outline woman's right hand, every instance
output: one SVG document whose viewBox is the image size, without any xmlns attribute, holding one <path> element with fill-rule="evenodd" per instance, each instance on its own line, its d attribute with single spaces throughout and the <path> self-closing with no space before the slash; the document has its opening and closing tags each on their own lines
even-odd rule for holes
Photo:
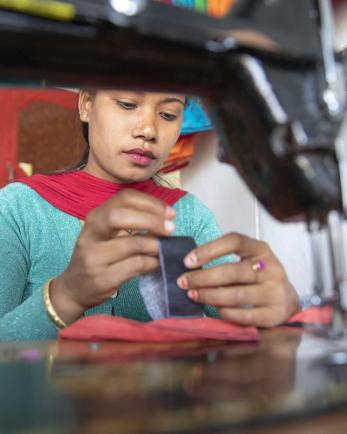
<svg viewBox="0 0 347 434">
<path fill-rule="evenodd" d="M 81 316 L 85 310 L 93 306 L 100 304 L 113 295 L 118 288 L 126 281 L 141 274 L 155 271 L 159 266 L 157 236 L 170 236 L 175 227 L 172 221 L 175 217 L 175 210 L 160 200 L 144 193 L 131 189 L 127 189 L 88 214 L 85 224 L 78 239 L 70 262 L 66 270 L 62 274 L 52 281 L 50 291 L 51 301 L 57 313 L 66 324 L 70 324 Z M 131 230 L 137 232 L 134 236 L 123 236 L 126 230 Z"/>
</svg>

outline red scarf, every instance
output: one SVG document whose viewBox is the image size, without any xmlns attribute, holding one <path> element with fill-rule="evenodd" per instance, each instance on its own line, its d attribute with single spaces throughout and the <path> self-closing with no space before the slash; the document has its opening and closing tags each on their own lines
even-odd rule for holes
<svg viewBox="0 0 347 434">
<path fill-rule="evenodd" d="M 101 179 L 82 171 L 74 171 L 66 173 L 49 175 L 43 175 L 39 174 L 23 178 L 15 181 L 26 184 L 34 190 L 43 198 L 55 207 L 68 214 L 80 219 L 84 220 L 89 212 L 102 204 L 124 189 L 132 188 L 158 198 L 165 202 L 171 206 L 187 193 L 185 190 L 167 188 L 157 185 L 151 180 L 142 181 L 129 184 L 117 184 Z"/>
</svg>

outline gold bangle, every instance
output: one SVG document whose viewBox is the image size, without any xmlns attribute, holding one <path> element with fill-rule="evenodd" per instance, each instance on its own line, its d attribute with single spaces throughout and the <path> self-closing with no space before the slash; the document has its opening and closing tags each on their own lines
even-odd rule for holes
<svg viewBox="0 0 347 434">
<path fill-rule="evenodd" d="M 43 295 L 44 293 L 44 302 L 46 310 L 47 313 L 51 321 L 60 329 L 64 328 L 67 326 L 65 322 L 59 317 L 54 308 L 51 302 L 50 297 L 50 286 L 53 279 L 50 279 L 45 283 L 44 288 Z"/>
</svg>

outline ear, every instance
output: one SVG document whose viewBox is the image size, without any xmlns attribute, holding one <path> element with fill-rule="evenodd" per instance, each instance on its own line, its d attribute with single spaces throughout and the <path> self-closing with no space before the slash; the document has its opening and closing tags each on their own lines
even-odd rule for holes
<svg viewBox="0 0 347 434">
<path fill-rule="evenodd" d="M 83 122 L 89 122 L 92 103 L 93 95 L 91 91 L 87 89 L 81 89 L 79 93 L 78 105 L 79 113 L 80 120 Z"/>
</svg>

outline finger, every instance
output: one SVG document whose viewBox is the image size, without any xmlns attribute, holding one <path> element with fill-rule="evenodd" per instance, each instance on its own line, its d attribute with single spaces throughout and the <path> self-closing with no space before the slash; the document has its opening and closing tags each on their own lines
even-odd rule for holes
<svg viewBox="0 0 347 434">
<path fill-rule="evenodd" d="M 246 259 L 236 263 L 227 263 L 206 269 L 201 269 L 183 274 L 177 281 L 178 285 L 183 289 L 189 289 L 191 288 L 196 289 L 210 287 L 226 286 L 227 285 L 245 283 L 258 283 L 264 280 L 265 275 L 264 270 L 260 270 L 256 271 L 253 269 L 254 261 L 250 259 Z"/>
<path fill-rule="evenodd" d="M 120 229 L 130 229 L 136 231 L 144 231 L 156 235 L 170 235 L 176 227 L 171 220 L 164 219 L 161 215 L 152 214 L 152 213 L 135 210 L 128 208 L 120 208 L 122 209 L 113 210 L 110 214 L 110 223 L 113 229 L 115 228 Z"/>
<path fill-rule="evenodd" d="M 93 246 L 93 251 L 89 253 L 91 265 L 89 266 L 109 265 L 137 255 L 143 255 L 147 256 L 158 257 L 159 253 L 159 246 L 157 238 L 140 235 L 135 235 L 133 236 L 120 236 L 114 239 L 98 243 Z"/>
<path fill-rule="evenodd" d="M 213 241 L 198 247 L 194 249 L 185 257 L 184 262 L 188 268 L 195 268 L 212 261 L 212 260 L 231 253 L 236 253 L 242 258 L 252 257 L 254 258 L 259 257 L 259 258 L 271 253 L 271 250 L 266 243 L 237 233 L 229 233 Z"/>
<path fill-rule="evenodd" d="M 111 211 L 103 218 L 94 218 L 87 221 L 83 229 L 84 229 L 83 236 L 91 240 L 100 240 L 109 239 L 112 233 L 117 230 L 122 229 L 128 229 L 141 231 L 145 231 L 158 236 L 166 236 L 171 235 L 175 228 L 174 223 L 170 220 L 164 218 L 163 216 L 143 211 L 136 210 L 129 208 L 118 208 Z"/>
<path fill-rule="evenodd" d="M 235 308 L 223 308 L 219 309 L 221 316 L 225 319 L 236 323 L 245 326 L 249 326 L 262 327 L 267 328 L 276 326 L 281 324 L 282 315 L 279 308 L 275 309 L 268 307 L 258 307 L 249 309 Z"/>
<path fill-rule="evenodd" d="M 153 257 L 142 255 L 137 255 L 108 266 L 105 272 L 98 276 L 98 280 L 97 284 L 101 285 L 105 288 L 110 288 L 111 295 L 117 287 L 118 288 L 127 281 L 142 274 L 153 272 L 157 270 L 159 266 L 159 260 Z"/>
<path fill-rule="evenodd" d="M 188 291 L 188 297 L 195 302 L 212 305 L 218 307 L 239 307 L 247 305 L 258 306 L 263 306 L 268 304 L 266 294 L 259 287 L 259 285 L 240 285 L 240 286 L 209 288 L 200 289 L 198 290 L 194 289 Z"/>
</svg>

